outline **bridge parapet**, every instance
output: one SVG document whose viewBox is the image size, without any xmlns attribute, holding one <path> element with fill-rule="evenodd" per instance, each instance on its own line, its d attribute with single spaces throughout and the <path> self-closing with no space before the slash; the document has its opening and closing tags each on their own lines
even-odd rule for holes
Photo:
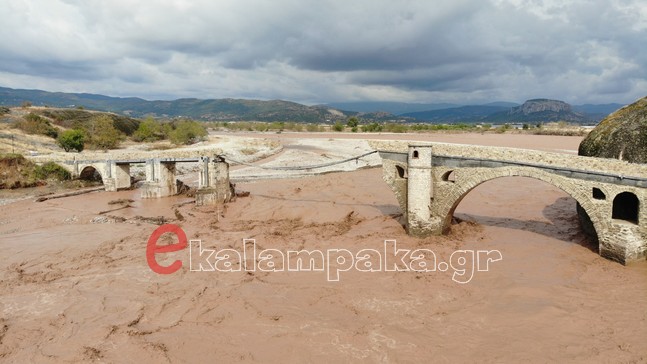
<svg viewBox="0 0 647 364">
<path fill-rule="evenodd" d="M 524 163 L 530 165 L 542 165 L 551 167 L 602 173 L 603 174 L 614 174 L 624 176 L 635 176 L 647 178 L 647 164 L 635 164 L 612 159 L 588 157 L 552 152 L 512 148 L 442 143 L 424 143 L 417 141 L 392 141 L 372 140 L 368 142 L 372 148 L 381 152 L 403 155 L 407 156 L 409 144 L 433 147 L 435 158 L 441 156 L 461 158 L 467 160 L 484 160 L 505 161 L 509 163 Z"/>
<path fill-rule="evenodd" d="M 383 177 L 395 193 L 407 221 L 407 230 L 411 235 L 422 236 L 443 233 L 449 228 L 454 211 L 460 202 L 473 188 L 491 179 L 512 176 L 523 176 L 541 180 L 560 188 L 575 199 L 589 218 L 599 241 L 599 253 L 603 256 L 623 263 L 647 258 L 647 207 L 644 202 L 647 198 L 647 166 L 618 161 L 528 150 L 444 144 L 440 143 L 397 142 L 371 141 L 371 146 L 379 151 L 383 159 Z M 420 173 L 424 168 L 431 173 Z"/>
</svg>

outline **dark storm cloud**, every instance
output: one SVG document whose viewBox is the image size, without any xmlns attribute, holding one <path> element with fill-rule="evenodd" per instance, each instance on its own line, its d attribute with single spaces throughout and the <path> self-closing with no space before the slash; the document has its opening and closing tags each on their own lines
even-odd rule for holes
<svg viewBox="0 0 647 364">
<path fill-rule="evenodd" d="M 306 103 L 339 100 L 368 100 L 482 102 L 497 100 L 519 101 L 538 96 L 564 99 L 570 102 L 627 102 L 644 95 L 647 85 L 647 50 L 643 46 L 647 30 L 647 6 L 641 0 L 595 1 L 519 0 L 458 0 L 450 2 L 412 1 L 329 1 L 307 2 L 294 0 L 254 1 L 161 0 L 156 2 L 55 0 L 14 0 L 2 7 L 13 16 L 4 18 L 0 33 L 0 85 L 19 88 L 44 88 L 49 90 L 101 92 L 126 96 L 285 98 Z"/>
</svg>

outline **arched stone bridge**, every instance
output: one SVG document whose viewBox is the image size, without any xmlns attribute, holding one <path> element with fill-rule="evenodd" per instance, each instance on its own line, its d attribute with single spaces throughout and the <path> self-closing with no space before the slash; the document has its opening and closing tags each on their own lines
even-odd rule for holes
<svg viewBox="0 0 647 364">
<path fill-rule="evenodd" d="M 600 255 L 624 264 L 630 261 L 647 259 L 647 207 L 644 202 L 647 196 L 647 165 L 632 164 L 622 161 L 519 149 L 437 143 L 370 141 L 371 146 L 378 151 L 383 160 L 383 178 L 393 190 L 406 217 L 408 233 L 416 236 L 439 235 L 449 229 L 454 211 L 463 198 L 475 187 L 487 181 L 501 177 L 520 176 L 535 178 L 558 187 L 576 200 L 580 209 L 586 213 L 598 238 Z"/>
<path fill-rule="evenodd" d="M 91 179 L 98 174 L 103 183 L 106 191 L 114 191 L 130 188 L 131 184 L 130 167 L 135 164 L 144 164 L 146 178 L 141 190 L 141 198 L 156 198 L 174 195 L 178 193 L 178 186 L 176 178 L 176 163 L 199 163 L 199 181 L 196 193 L 196 201 L 197 205 L 220 203 L 229 201 L 233 195 L 229 179 L 229 164 L 223 158 L 217 157 L 179 158 L 164 158 L 121 160 L 78 160 L 57 162 L 71 172 L 72 178 L 80 178 Z"/>
</svg>

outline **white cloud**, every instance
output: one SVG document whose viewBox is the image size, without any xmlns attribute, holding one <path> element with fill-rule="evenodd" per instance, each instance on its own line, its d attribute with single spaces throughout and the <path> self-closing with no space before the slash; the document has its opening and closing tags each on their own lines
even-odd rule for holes
<svg viewBox="0 0 647 364">
<path fill-rule="evenodd" d="M 550 97 L 572 102 L 629 102 L 643 95 L 647 69 L 647 50 L 642 46 L 647 32 L 647 7 L 642 0 L 582 1 L 538 0 L 464 0 L 448 2 L 410 1 L 355 1 L 329 0 L 314 2 L 291 0 L 262 1 L 258 0 L 167 0 L 151 2 L 124 0 L 14 0 L 3 5 L 3 25 L 0 29 L 0 86 L 158 98 L 194 97 L 205 98 L 236 97 L 268 99 L 279 98 L 311 103 L 350 100 L 386 100 L 432 102 L 485 102 L 497 100 L 523 101 L 532 97 Z"/>
</svg>

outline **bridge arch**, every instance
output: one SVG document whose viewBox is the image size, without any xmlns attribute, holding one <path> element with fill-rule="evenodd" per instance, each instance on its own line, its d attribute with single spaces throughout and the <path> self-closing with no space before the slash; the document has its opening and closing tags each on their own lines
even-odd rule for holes
<svg viewBox="0 0 647 364">
<path fill-rule="evenodd" d="M 638 197 L 634 194 L 630 192 L 622 192 L 617 194 L 613 200 L 612 214 L 612 218 L 615 219 L 624 220 L 638 225 L 638 221 L 640 204 Z"/>
<path fill-rule="evenodd" d="M 102 171 L 94 165 L 84 165 L 80 170 L 79 175 L 79 179 L 91 181 L 101 182 L 103 181 L 103 177 L 101 173 Z"/>
<path fill-rule="evenodd" d="M 438 207 L 437 213 L 442 219 L 442 231 L 447 231 L 451 224 L 452 218 L 456 209 L 460 203 L 473 189 L 486 182 L 500 178 L 511 177 L 527 177 L 545 182 L 561 190 L 574 199 L 589 216 L 592 223 L 593 227 L 596 232 L 602 231 L 604 218 L 598 214 L 599 209 L 594 207 L 594 203 L 601 203 L 605 201 L 594 202 L 589 189 L 581 187 L 580 185 L 567 181 L 562 177 L 537 169 L 522 167 L 507 167 L 482 170 L 475 174 L 472 168 L 468 173 L 461 173 L 460 169 L 453 170 L 457 176 L 455 180 L 450 182 L 441 182 L 443 174 L 448 170 L 440 171 L 439 191 L 446 190 L 441 193 L 442 200 Z"/>
</svg>

